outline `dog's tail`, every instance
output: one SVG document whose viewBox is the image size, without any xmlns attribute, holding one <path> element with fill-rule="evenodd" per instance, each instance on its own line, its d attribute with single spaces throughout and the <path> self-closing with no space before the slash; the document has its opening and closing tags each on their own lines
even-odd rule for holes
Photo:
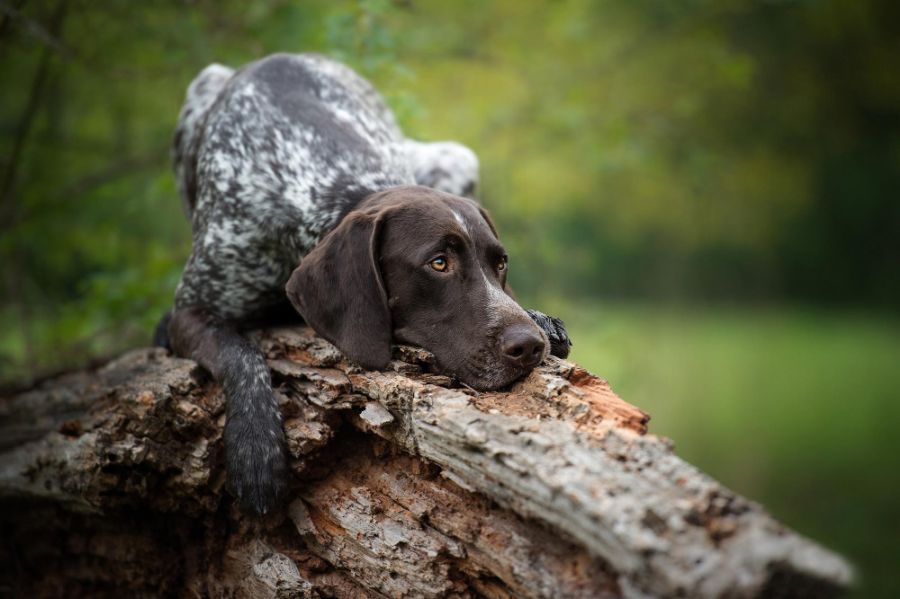
<svg viewBox="0 0 900 599">
<path fill-rule="evenodd" d="M 191 216 L 196 199 L 196 163 L 198 147 L 207 114 L 222 91 L 235 72 L 232 68 L 215 63 L 205 67 L 190 84 L 180 113 L 173 142 L 172 157 L 176 180 L 186 213 Z"/>
</svg>

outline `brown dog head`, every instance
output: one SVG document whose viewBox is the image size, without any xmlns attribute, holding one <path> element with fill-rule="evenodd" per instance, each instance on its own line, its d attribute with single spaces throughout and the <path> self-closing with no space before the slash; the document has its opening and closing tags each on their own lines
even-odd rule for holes
<svg viewBox="0 0 900 599">
<path fill-rule="evenodd" d="M 391 358 L 391 340 L 417 345 L 433 352 L 439 367 L 476 389 L 500 388 L 532 370 L 547 355 L 548 339 L 509 294 L 506 286 L 507 255 L 488 216 L 474 201 L 418 186 L 394 188 L 367 197 L 303 259 L 286 286 L 289 298 L 308 324 L 361 366 L 382 369 Z"/>
</svg>

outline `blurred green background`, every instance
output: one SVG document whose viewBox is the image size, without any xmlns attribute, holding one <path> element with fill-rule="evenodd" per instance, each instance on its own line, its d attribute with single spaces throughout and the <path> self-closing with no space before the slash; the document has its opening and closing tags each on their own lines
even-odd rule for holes
<svg viewBox="0 0 900 599">
<path fill-rule="evenodd" d="M 481 201 L 493 212 L 512 258 L 511 276 L 522 303 L 563 317 L 575 341 L 573 359 L 607 378 L 622 397 L 654 414 L 650 430 L 674 438 L 680 454 L 736 490 L 760 501 L 786 523 L 849 556 L 861 569 L 860 597 L 900 597 L 900 248 L 900 3 L 857 0 L 564 0 L 542 3 L 521 0 L 433 2 L 398 0 L 288 2 L 81 0 L 0 0 L 0 379 L 14 385 L 148 342 L 155 321 L 169 305 L 190 241 L 169 166 L 168 147 L 185 87 L 208 62 L 239 65 L 274 51 L 320 51 L 348 62 L 381 88 L 410 137 L 459 140 L 475 149 L 482 161 Z"/>
</svg>

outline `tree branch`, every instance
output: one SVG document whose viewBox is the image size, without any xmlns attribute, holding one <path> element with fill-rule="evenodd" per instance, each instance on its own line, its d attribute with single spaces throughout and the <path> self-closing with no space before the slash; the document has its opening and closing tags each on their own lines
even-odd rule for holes
<svg viewBox="0 0 900 599">
<path fill-rule="evenodd" d="M 39 596 L 51 585 L 65 585 L 70 595 L 134 592 L 257 597 L 319 596 L 358 597 L 704 597 L 835 596 L 851 582 L 851 569 L 841 558 L 779 525 L 759 506 L 731 492 L 675 456 L 668 441 L 646 434 L 647 414 L 619 399 L 603 380 L 570 363 L 553 359 L 505 392 L 474 393 L 431 371 L 432 356 L 414 348 L 399 347 L 388 372 L 361 371 L 307 328 L 265 331 L 256 337 L 269 359 L 282 407 L 298 487 L 288 509 L 261 522 L 239 514 L 223 490 L 221 443 L 223 404 L 221 390 L 192 362 L 169 357 L 161 350 L 135 350 L 99 370 L 68 374 L 0 402 L 0 496 L 4 534 L 14 539 L 18 560 L 34 579 L 10 574 L 10 584 Z M 90 549 L 90 561 L 75 550 L 83 540 Z M 68 543 L 53 544 L 64 530 Z M 165 568 L 159 568 L 158 550 L 165 556 Z"/>
</svg>

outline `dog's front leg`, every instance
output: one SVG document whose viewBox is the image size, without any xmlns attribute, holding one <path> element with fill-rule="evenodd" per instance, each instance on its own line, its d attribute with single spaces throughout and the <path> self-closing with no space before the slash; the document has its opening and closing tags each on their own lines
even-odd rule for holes
<svg viewBox="0 0 900 599">
<path fill-rule="evenodd" d="M 224 434 L 225 453 L 229 486 L 242 505 L 258 514 L 264 514 L 276 508 L 285 495 L 288 471 L 281 414 L 271 384 L 270 373 L 262 352 L 226 323 L 200 308 L 183 308 L 173 311 L 168 327 L 169 337 L 173 351 L 178 355 L 195 360 L 210 373 L 223 387 L 226 399 L 226 422 Z"/>
<path fill-rule="evenodd" d="M 559 319 L 534 310 L 529 309 L 525 311 L 531 318 L 548 336 L 550 343 L 550 354 L 564 359 L 568 356 L 572 343 L 565 328 L 563 321 Z"/>
</svg>

